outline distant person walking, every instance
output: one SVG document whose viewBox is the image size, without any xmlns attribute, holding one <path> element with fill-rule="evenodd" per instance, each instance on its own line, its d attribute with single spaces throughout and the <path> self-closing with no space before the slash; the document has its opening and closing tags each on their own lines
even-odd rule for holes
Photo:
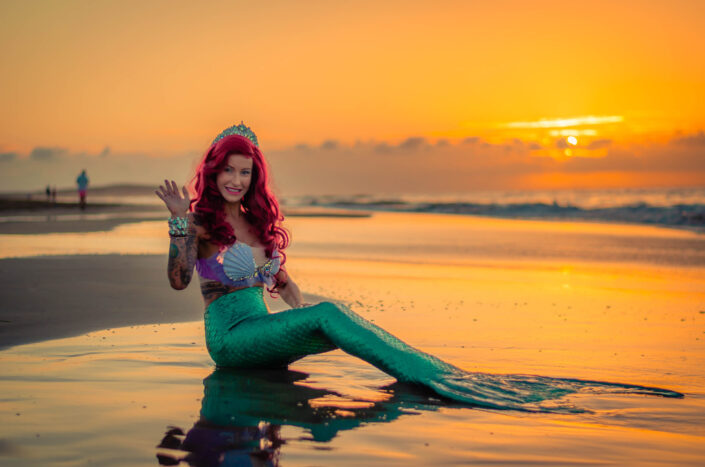
<svg viewBox="0 0 705 467">
<path fill-rule="evenodd" d="M 49 185 L 47 185 L 45 190 L 46 196 L 46 201 L 49 202 L 50 200 L 51 193 L 51 189 Z"/>
<path fill-rule="evenodd" d="M 78 188 L 79 199 L 80 205 L 81 210 L 85 210 L 86 206 L 86 193 L 87 187 L 89 183 L 89 180 L 86 174 L 85 168 L 79 175 L 76 180 Z"/>
</svg>

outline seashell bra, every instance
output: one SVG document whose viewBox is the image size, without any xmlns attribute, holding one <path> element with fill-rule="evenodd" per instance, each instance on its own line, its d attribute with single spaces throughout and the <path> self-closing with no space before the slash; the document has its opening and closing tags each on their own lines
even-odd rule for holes
<svg viewBox="0 0 705 467">
<path fill-rule="evenodd" d="M 273 257 L 260 266 L 257 265 L 250 245 L 240 242 L 236 242 L 228 248 L 215 253 L 209 257 L 198 259 L 196 263 L 196 269 L 201 278 L 215 280 L 229 286 L 246 287 L 252 286 L 258 283 L 263 283 L 271 288 L 274 284 L 274 275 L 279 271 L 280 263 L 280 256 L 276 249 L 273 253 Z"/>
</svg>

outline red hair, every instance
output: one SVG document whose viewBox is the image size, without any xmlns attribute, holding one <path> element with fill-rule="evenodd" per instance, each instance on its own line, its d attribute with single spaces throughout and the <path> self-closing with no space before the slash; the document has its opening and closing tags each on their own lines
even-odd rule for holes
<svg viewBox="0 0 705 467">
<path fill-rule="evenodd" d="M 281 225 L 284 219 L 277 200 L 269 186 L 269 176 L 266 162 L 260 150 L 248 138 L 238 135 L 231 135 L 223 138 L 210 146 L 198 167 L 193 182 L 195 197 L 191 202 L 191 209 L 210 236 L 209 241 L 220 247 L 227 247 L 237 241 L 232 227 L 225 219 L 224 200 L 216 184 L 216 177 L 226 168 L 230 155 L 241 155 L 253 159 L 253 168 L 250 186 L 242 199 L 240 212 L 253 227 L 260 242 L 264 247 L 267 257 L 271 258 L 275 249 L 280 251 L 282 267 L 285 261 L 284 249 L 289 246 L 289 234 Z"/>
</svg>

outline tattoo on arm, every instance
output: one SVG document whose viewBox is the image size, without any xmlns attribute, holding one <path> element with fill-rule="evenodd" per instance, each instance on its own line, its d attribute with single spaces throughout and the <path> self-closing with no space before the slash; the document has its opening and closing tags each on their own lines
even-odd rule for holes
<svg viewBox="0 0 705 467">
<path fill-rule="evenodd" d="M 197 236 L 190 234 L 185 237 L 172 237 L 169 254 L 168 269 L 168 277 L 173 288 L 178 289 L 184 289 L 190 282 L 197 257 Z"/>
<path fill-rule="evenodd" d="M 179 252 L 178 246 L 172 243 L 170 246 L 169 254 L 169 258 L 175 258 L 178 256 Z"/>
</svg>

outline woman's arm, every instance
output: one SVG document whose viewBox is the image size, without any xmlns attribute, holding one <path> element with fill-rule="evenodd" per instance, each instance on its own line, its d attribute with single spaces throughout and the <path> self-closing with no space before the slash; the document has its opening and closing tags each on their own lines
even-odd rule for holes
<svg viewBox="0 0 705 467">
<path fill-rule="evenodd" d="M 177 290 L 182 290 L 186 288 L 190 282 L 192 278 L 198 252 L 198 240 L 195 227 L 193 223 L 193 215 L 188 215 L 189 221 L 187 236 L 171 236 L 171 240 L 169 250 L 169 258 L 167 271 L 171 287 Z"/>
<path fill-rule="evenodd" d="M 281 298 L 292 308 L 297 308 L 308 305 L 303 302 L 303 298 L 298 286 L 284 270 L 280 270 L 276 275 L 277 283 L 277 290 Z"/>
<path fill-rule="evenodd" d="M 156 193 L 170 211 L 172 221 L 179 218 L 187 218 L 188 222 L 186 228 L 170 229 L 170 236 L 169 258 L 167 271 L 171 287 L 178 290 L 184 290 L 191 280 L 198 253 L 198 237 L 193 214 L 188 213 L 190 201 L 186 187 L 182 188 L 183 198 L 175 182 L 165 180 L 165 186 L 160 186 Z"/>
</svg>

